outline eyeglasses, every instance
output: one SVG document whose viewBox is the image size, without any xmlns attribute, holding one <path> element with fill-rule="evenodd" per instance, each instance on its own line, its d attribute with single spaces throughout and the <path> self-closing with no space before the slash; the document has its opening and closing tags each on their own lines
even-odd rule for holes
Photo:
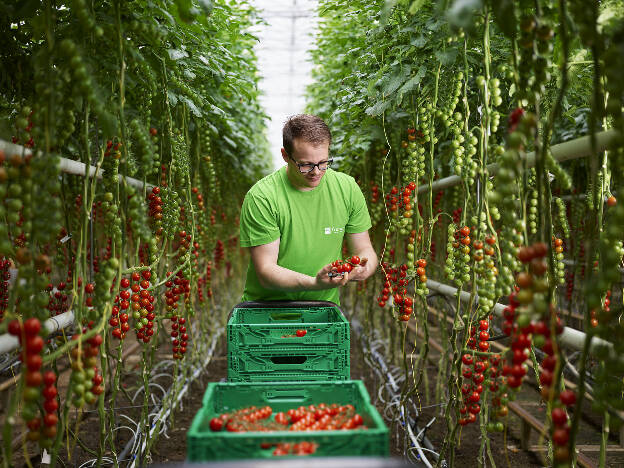
<svg viewBox="0 0 624 468">
<path fill-rule="evenodd" d="M 316 166 L 321 171 L 325 171 L 333 164 L 333 159 L 329 159 L 325 161 L 322 161 L 316 164 L 308 163 L 299 163 L 296 161 L 289 154 L 289 158 L 297 165 L 299 170 L 302 174 L 306 174 L 313 171 Z"/>
</svg>

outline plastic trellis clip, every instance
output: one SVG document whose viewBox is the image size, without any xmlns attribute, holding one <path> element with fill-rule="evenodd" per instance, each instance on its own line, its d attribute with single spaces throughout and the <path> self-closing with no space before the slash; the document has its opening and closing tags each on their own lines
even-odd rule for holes
<svg viewBox="0 0 624 468">
<path fill-rule="evenodd" d="M 344 277 L 344 273 L 340 273 L 331 271 L 328 273 L 328 277 L 332 278 L 333 277 Z"/>
</svg>

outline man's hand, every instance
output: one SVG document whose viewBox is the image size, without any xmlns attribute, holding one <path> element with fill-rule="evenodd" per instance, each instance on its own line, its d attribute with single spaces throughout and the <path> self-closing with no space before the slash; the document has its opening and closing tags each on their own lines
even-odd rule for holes
<svg viewBox="0 0 624 468">
<path fill-rule="evenodd" d="M 336 276 L 329 276 L 330 272 L 336 268 L 331 265 L 333 264 L 328 264 L 319 271 L 316 276 L 316 286 L 320 289 L 327 289 L 340 286 L 344 286 L 349 280 L 350 274 L 346 272 Z"/>
<path fill-rule="evenodd" d="M 351 272 L 350 271 L 349 281 L 362 281 L 370 276 L 369 269 L 370 267 L 368 263 L 368 259 L 366 257 L 362 257 L 358 265 L 354 266 Z"/>
</svg>

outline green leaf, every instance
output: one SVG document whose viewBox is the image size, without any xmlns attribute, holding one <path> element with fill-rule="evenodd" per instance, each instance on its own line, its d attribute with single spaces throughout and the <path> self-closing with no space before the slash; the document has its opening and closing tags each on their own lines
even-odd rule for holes
<svg viewBox="0 0 624 468">
<path fill-rule="evenodd" d="M 419 9 L 420 10 L 424 3 L 424 0 L 414 0 L 411 4 L 409 8 L 408 13 L 413 15 L 417 13 Z"/>
<path fill-rule="evenodd" d="M 179 59 L 188 57 L 188 53 L 186 51 L 178 49 L 168 49 L 169 57 L 173 60 L 179 60 Z"/>
<path fill-rule="evenodd" d="M 204 14 L 209 15 L 211 14 L 213 9 L 214 9 L 214 2 L 211 0 L 198 0 L 199 5 L 202 10 Z"/>
<path fill-rule="evenodd" d="M 193 101 L 185 96 L 179 96 L 179 100 L 184 103 L 188 106 L 190 110 L 195 116 L 200 117 L 202 116 L 201 110 L 197 107 Z"/>
<path fill-rule="evenodd" d="M 426 37 L 422 34 L 417 37 L 415 37 L 410 40 L 410 44 L 416 47 L 420 48 L 424 47 L 427 43 L 428 42 Z"/>
<path fill-rule="evenodd" d="M 471 27 L 474 23 L 474 14 L 481 9 L 483 5 L 482 0 L 455 0 L 447 12 L 446 16 L 451 25 L 457 28 L 462 28 L 466 29 Z"/>
<path fill-rule="evenodd" d="M 385 100 L 383 101 L 378 101 L 377 103 L 370 107 L 366 109 L 365 113 L 371 116 L 378 116 L 382 114 L 389 108 L 393 101 L 389 100 Z"/>
<path fill-rule="evenodd" d="M 426 73 L 426 65 L 421 65 L 421 66 L 415 75 L 405 82 L 398 92 L 399 102 L 403 99 L 403 96 L 417 87 Z"/>
<path fill-rule="evenodd" d="M 458 53 L 457 49 L 448 49 L 443 51 L 436 51 L 435 54 L 436 58 L 440 61 L 441 64 L 445 66 L 449 66 L 454 64 Z"/>
<path fill-rule="evenodd" d="M 166 90 L 169 92 L 167 92 L 170 105 L 170 106 L 175 107 L 177 104 L 178 100 L 178 96 L 170 90 Z"/>
<path fill-rule="evenodd" d="M 513 0 L 490 0 L 491 7 L 494 13 L 494 20 L 504 34 L 512 39 L 516 35 L 516 18 Z"/>
<path fill-rule="evenodd" d="M 389 77 L 388 81 L 386 81 L 382 87 L 382 93 L 387 96 L 395 92 L 406 80 L 410 76 L 411 72 L 411 68 L 407 67 L 398 73 Z"/>
<path fill-rule="evenodd" d="M 193 6 L 192 0 L 175 0 L 175 3 L 178 9 L 178 13 L 181 20 L 187 23 L 192 23 L 199 12 L 197 8 Z"/>
<path fill-rule="evenodd" d="M 228 143 L 231 147 L 235 149 L 237 148 L 237 144 L 232 140 L 226 136 L 224 135 L 222 135 L 221 138 Z"/>
</svg>

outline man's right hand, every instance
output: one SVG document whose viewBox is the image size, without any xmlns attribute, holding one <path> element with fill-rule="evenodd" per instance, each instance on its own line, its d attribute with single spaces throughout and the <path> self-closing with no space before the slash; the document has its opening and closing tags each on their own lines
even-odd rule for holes
<svg viewBox="0 0 624 468">
<path fill-rule="evenodd" d="M 335 270 L 331 263 L 322 268 L 316 275 L 316 286 L 320 289 L 328 289 L 336 287 L 343 286 L 349 281 L 349 274 L 350 273 L 346 272 L 341 275 L 329 277 L 329 273 L 333 270 Z"/>
</svg>

